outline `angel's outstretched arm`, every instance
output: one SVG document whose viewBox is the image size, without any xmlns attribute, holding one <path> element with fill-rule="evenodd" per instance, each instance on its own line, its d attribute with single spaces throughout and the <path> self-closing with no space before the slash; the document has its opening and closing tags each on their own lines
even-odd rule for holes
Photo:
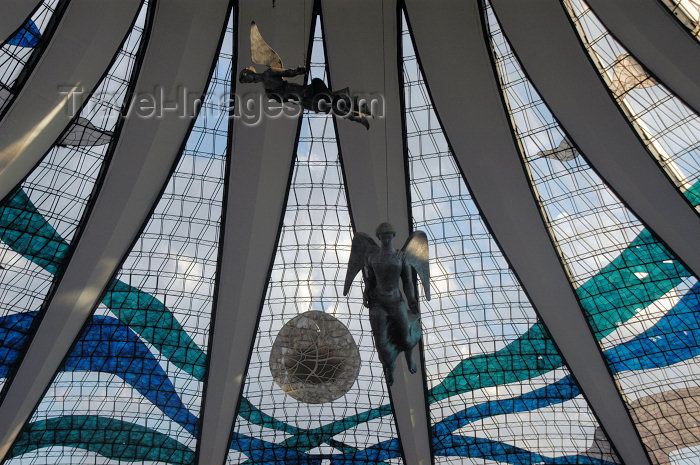
<svg viewBox="0 0 700 465">
<path fill-rule="evenodd" d="M 403 287 L 404 293 L 406 297 L 409 307 L 413 313 L 418 313 L 418 306 L 415 291 L 414 283 L 412 277 L 412 272 L 411 268 L 408 264 L 404 262 L 402 267 L 401 276 Z"/>
<path fill-rule="evenodd" d="M 365 285 L 363 292 L 363 305 L 368 308 L 370 307 L 370 302 L 369 302 L 372 292 L 376 286 L 376 277 L 371 267 L 366 265 L 363 269 L 363 276 Z"/>
<path fill-rule="evenodd" d="M 306 67 L 301 66 L 294 69 L 270 69 L 270 73 L 274 76 L 281 77 L 292 77 L 300 75 L 304 75 L 306 72 Z"/>
</svg>

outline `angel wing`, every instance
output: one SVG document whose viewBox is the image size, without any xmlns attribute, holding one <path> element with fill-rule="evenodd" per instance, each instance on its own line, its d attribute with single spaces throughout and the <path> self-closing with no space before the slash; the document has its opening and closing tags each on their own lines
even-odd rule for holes
<svg viewBox="0 0 700 465">
<path fill-rule="evenodd" d="M 407 263 L 415 269 L 421 280 L 427 300 L 430 300 L 430 282 L 429 259 L 429 253 L 428 240 L 426 234 L 421 231 L 415 231 L 408 238 L 402 249 L 405 261 Z"/>
<path fill-rule="evenodd" d="M 253 20 L 250 27 L 251 58 L 254 63 L 267 66 L 271 68 L 279 69 L 283 69 L 282 61 L 279 55 L 267 43 L 263 38 L 255 22 Z"/>
<path fill-rule="evenodd" d="M 373 239 L 369 235 L 359 232 L 355 234 L 352 243 L 351 252 L 346 273 L 343 295 L 347 295 L 354 279 L 359 272 L 364 267 L 367 262 L 367 257 L 372 253 L 379 250 L 379 247 Z"/>
</svg>

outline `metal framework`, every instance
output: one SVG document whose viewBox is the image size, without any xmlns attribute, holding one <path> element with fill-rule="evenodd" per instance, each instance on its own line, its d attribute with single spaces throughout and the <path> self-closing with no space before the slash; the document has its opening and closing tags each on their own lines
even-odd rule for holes
<svg viewBox="0 0 700 465">
<path fill-rule="evenodd" d="M 124 2 L 72 0 L 53 18 L 55 2 L 2 2 L 13 13 L 0 17 L 0 34 L 15 32 L 34 10 L 49 30 L 42 45 L 4 43 L 0 64 L 0 264 L 0 454 L 7 463 L 165 462 L 174 464 L 327 463 L 443 464 L 452 462 L 665 464 L 673 453 L 697 459 L 698 427 L 684 420 L 698 415 L 697 369 L 700 358 L 700 259 L 695 238 L 700 237 L 697 79 L 698 43 L 657 0 L 607 2 L 575 0 L 514 1 L 326 0 L 156 0 Z M 386 388 L 363 304 L 359 277 L 346 298 L 340 292 L 353 231 L 371 232 L 383 220 L 397 227 L 396 247 L 416 228 L 429 234 L 433 300 L 421 302 L 423 341 L 415 348 L 420 370 L 410 376 L 401 356 L 394 385 Z M 283 324 L 307 310 L 323 311 L 341 321 L 357 344 L 362 361 L 358 379 L 342 397 L 319 405 L 297 401 L 277 387 L 269 369 L 272 343 Z M 240 84 L 236 77 L 251 62 L 250 25 L 253 20 L 287 67 L 309 66 L 307 76 L 376 102 L 368 131 L 357 123 L 323 113 L 276 117 L 262 112 L 267 98 L 260 83 Z M 70 85 L 70 93 L 56 96 L 56 84 Z M 98 97 L 111 90 L 118 97 L 107 103 Z M 160 88 L 162 101 L 145 101 Z"/>
<path fill-rule="evenodd" d="M 161 118 L 143 119 L 133 113 L 126 121 L 110 165 L 92 211 L 64 274 L 48 304 L 43 318 L 0 407 L 4 420 L 0 428 L 0 452 L 4 455 L 31 414 L 62 360 L 100 298 L 106 286 L 142 227 L 180 152 L 187 129 L 191 126 L 194 116 L 182 118 L 174 112 Z M 212 0 L 206 7 L 184 1 L 168 2 L 157 10 L 144 63 L 139 75 L 135 94 L 150 92 L 159 86 L 163 86 L 165 98 L 176 101 L 181 88 L 190 89 L 185 105 L 194 109 L 194 101 L 203 94 L 226 17 L 228 2 Z M 189 29 L 172 27 L 183 11 L 190 11 Z M 144 155 L 143 147 L 151 148 Z"/>
</svg>

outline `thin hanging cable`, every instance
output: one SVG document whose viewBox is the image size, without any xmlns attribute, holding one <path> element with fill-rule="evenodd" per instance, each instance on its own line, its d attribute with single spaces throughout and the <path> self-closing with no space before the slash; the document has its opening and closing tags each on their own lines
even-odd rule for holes
<svg viewBox="0 0 700 465">
<path fill-rule="evenodd" d="M 384 120 L 384 138 L 385 146 L 384 144 L 385 160 L 385 180 L 386 202 L 386 221 L 389 222 L 389 188 L 388 165 L 388 149 L 387 122 L 386 117 Z M 382 5 L 382 54 L 386 50 L 385 45 L 385 20 L 384 5 Z M 383 63 L 383 84 L 385 97 L 387 92 L 386 65 L 384 56 L 382 61 Z"/>
</svg>

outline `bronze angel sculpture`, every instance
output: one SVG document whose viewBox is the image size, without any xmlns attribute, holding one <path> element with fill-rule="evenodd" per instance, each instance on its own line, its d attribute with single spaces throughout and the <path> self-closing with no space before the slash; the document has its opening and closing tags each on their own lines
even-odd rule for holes
<svg viewBox="0 0 700 465">
<path fill-rule="evenodd" d="M 365 284 L 363 296 L 363 305 L 369 309 L 370 321 L 375 343 L 388 385 L 392 384 L 396 358 L 400 352 L 404 352 L 409 370 L 414 374 L 417 370 L 416 362 L 412 355 L 412 349 L 420 340 L 421 332 L 419 308 L 413 281 L 412 267 L 421 279 L 426 298 L 430 301 L 430 283 L 428 243 L 426 234 L 420 230 L 412 233 L 400 251 L 394 250 L 392 243 L 396 230 L 388 223 L 382 223 L 377 227 L 376 234 L 381 244 L 380 246 L 367 234 L 359 232 L 354 235 L 345 281 L 343 295 L 347 294 L 352 283 L 357 274 L 362 271 Z M 402 283 L 405 302 L 400 289 L 399 279 Z"/>
<path fill-rule="evenodd" d="M 253 20 L 250 27 L 251 60 L 256 64 L 263 65 L 268 67 L 265 71 L 258 73 L 252 65 L 240 71 L 239 82 L 244 83 L 256 83 L 261 82 L 264 86 L 267 97 L 279 102 L 292 102 L 299 103 L 304 109 L 318 113 L 328 113 L 332 110 L 334 114 L 362 124 L 368 130 L 369 124 L 367 117 L 371 115 L 366 105 L 359 106 L 357 98 L 352 99 L 347 88 L 333 93 L 321 79 L 316 78 L 312 79 L 310 84 L 302 85 L 290 82 L 287 78 L 304 75 L 307 69 L 302 66 L 292 69 L 285 68 L 279 55 L 267 43 L 263 38 L 257 26 Z"/>
</svg>

